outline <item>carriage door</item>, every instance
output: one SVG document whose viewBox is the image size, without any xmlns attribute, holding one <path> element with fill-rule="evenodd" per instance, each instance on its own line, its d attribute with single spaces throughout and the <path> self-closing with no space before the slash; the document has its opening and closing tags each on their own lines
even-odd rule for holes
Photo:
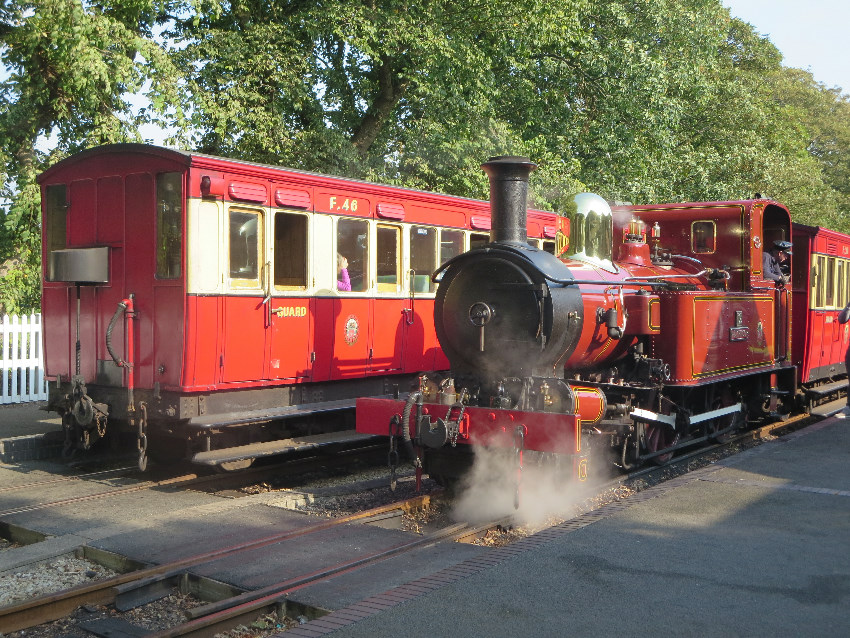
<svg viewBox="0 0 850 638">
<path fill-rule="evenodd" d="M 402 366 L 405 326 L 404 310 L 409 303 L 402 293 L 401 256 L 401 227 L 393 225 L 378 224 L 376 228 L 375 243 L 376 267 L 376 292 L 372 308 L 369 368 L 369 373 L 377 373 L 400 370 Z"/>
<path fill-rule="evenodd" d="M 370 350 L 370 323 L 374 302 L 369 293 L 369 267 L 370 259 L 369 222 L 364 219 L 339 218 L 336 227 L 336 253 L 347 260 L 349 280 L 347 285 L 335 276 L 332 318 L 333 322 L 333 332 L 331 370 L 331 379 L 362 377 L 366 376 Z M 331 258 L 335 267 L 338 259 L 335 253 Z"/>
<path fill-rule="evenodd" d="M 306 293 L 308 286 L 308 216 L 302 213 L 288 212 L 275 212 L 273 219 L 273 260 L 268 319 L 271 347 L 269 359 L 269 379 L 310 379 L 312 371 L 311 352 L 312 348 L 311 329 L 312 316 L 311 299 Z"/>
<path fill-rule="evenodd" d="M 267 269 L 264 260 L 264 214 L 261 208 L 231 205 L 228 211 L 228 259 L 227 272 L 228 282 L 227 293 L 224 299 L 224 351 L 221 363 L 223 382 L 251 381 L 263 379 L 265 375 L 267 306 L 264 302 L 265 295 L 263 281 Z"/>
</svg>

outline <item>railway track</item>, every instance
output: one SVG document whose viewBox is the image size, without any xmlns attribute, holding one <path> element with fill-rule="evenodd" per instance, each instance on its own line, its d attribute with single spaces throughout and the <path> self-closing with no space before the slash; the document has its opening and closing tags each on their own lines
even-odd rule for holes
<svg viewBox="0 0 850 638">
<path fill-rule="evenodd" d="M 32 482 L 0 487 L 0 493 L 5 493 L 60 484 L 77 481 L 92 480 L 96 480 L 104 478 L 118 478 L 129 476 L 138 470 L 135 466 L 129 466 L 95 472 L 91 472 L 50 478 Z"/>
<path fill-rule="evenodd" d="M 175 561 L 139 570 L 37 598 L 0 609 L 0 635 L 62 618 L 81 605 L 113 605 L 128 608 L 121 600 L 154 600 L 148 592 L 160 590 L 163 582 L 175 579 L 193 567 L 248 551 L 319 533 L 354 522 L 364 522 L 371 518 L 377 518 L 391 511 L 421 507 L 430 500 L 431 496 L 422 496 L 399 503 L 395 503 L 333 519 L 295 530 L 267 536 L 260 539 L 202 553 Z M 307 574 L 278 585 L 286 590 L 350 569 L 403 552 L 458 532 L 468 526 L 453 526 L 443 532 L 416 539 L 382 552 L 312 574 Z M 270 595 L 269 587 L 245 595 L 246 600 L 240 598 L 237 604 L 253 604 L 255 599 Z"/>
<path fill-rule="evenodd" d="M 321 456 L 303 458 L 226 473 L 206 473 L 192 471 L 156 480 L 142 480 L 132 485 L 108 489 L 90 494 L 24 505 L 0 511 L 0 517 L 51 508 L 56 508 L 138 492 L 166 487 L 174 488 L 203 489 L 211 491 L 226 489 L 254 482 L 261 482 L 311 471 L 315 466 L 320 465 L 324 468 L 343 467 L 357 458 L 367 458 L 375 453 L 385 454 L 385 446 L 370 446 L 337 452 L 333 457 Z M 32 482 L 0 489 L 0 493 L 45 487 L 58 484 L 108 478 L 132 478 L 139 475 L 137 468 L 130 467 Z"/>
<path fill-rule="evenodd" d="M 179 579 L 201 565 L 249 551 L 314 535 L 355 522 L 366 523 L 377 520 L 399 510 L 411 510 L 428 506 L 431 496 L 424 496 L 367 510 L 252 541 L 198 554 L 169 563 L 150 567 L 24 602 L 0 610 L 0 635 L 21 630 L 65 617 L 81 605 L 112 605 L 122 611 L 167 595 Z M 431 532 L 367 555 L 300 575 L 189 610 L 186 623 L 150 635 L 160 638 L 183 636 L 211 636 L 241 624 L 248 624 L 260 616 L 280 610 L 282 601 L 294 591 L 341 573 L 352 571 L 433 543 L 476 538 L 493 529 L 510 527 L 515 523 L 508 517 L 473 526 L 465 523 L 446 524 Z M 681 474 L 689 470 L 692 463 L 734 445 L 766 438 L 784 430 L 798 429 L 818 419 L 806 414 L 771 424 L 735 436 L 728 441 L 681 454 L 665 465 L 642 468 L 595 487 L 600 492 L 643 479 L 652 480 L 664 474 Z M 194 480 L 218 478 L 214 476 L 186 479 L 184 485 Z M 187 477 L 174 477 L 168 481 L 178 481 Z M 131 489 L 146 489 L 140 485 Z"/>
</svg>

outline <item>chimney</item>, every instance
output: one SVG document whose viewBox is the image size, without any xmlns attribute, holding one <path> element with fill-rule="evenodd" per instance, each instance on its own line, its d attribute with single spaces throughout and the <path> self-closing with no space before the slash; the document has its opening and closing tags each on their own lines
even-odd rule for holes
<svg viewBox="0 0 850 638">
<path fill-rule="evenodd" d="M 490 181 L 491 227 L 490 242 L 507 242 L 527 244 L 527 195 L 529 174 L 538 167 L 529 158 L 513 156 L 497 156 L 490 159 L 480 167 L 488 174 Z"/>
</svg>

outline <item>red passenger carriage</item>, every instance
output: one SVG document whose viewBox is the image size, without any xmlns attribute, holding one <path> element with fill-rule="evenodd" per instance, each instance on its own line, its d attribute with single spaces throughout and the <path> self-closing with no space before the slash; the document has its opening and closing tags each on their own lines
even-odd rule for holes
<svg viewBox="0 0 850 638">
<path fill-rule="evenodd" d="M 49 407 L 63 415 L 67 452 L 88 447 L 109 429 L 129 430 L 138 438 L 141 466 L 146 464 L 147 445 L 160 456 L 211 464 L 237 463 L 287 448 L 319 445 L 330 440 L 324 433 L 341 425 L 328 414 L 349 413 L 357 397 L 391 394 L 415 372 L 448 367 L 433 330 L 434 285 L 429 276 L 442 262 L 486 240 L 490 224 L 487 203 L 142 145 L 114 145 L 92 149 L 62 161 L 39 176 L 43 198 L 43 313 L 47 375 L 51 381 Z M 529 232 L 540 244 L 555 236 L 554 215 L 537 212 L 529 215 Z M 351 291 L 340 286 L 336 254 L 347 257 Z"/>
<path fill-rule="evenodd" d="M 850 324 L 839 324 L 836 317 L 850 300 L 850 236 L 826 229 L 794 223 L 793 228 L 793 242 L 794 262 L 792 275 L 794 287 L 792 361 L 798 367 L 800 382 L 806 386 L 806 399 L 809 407 L 823 402 L 836 392 L 847 388 L 845 357 L 849 342 Z"/>
</svg>

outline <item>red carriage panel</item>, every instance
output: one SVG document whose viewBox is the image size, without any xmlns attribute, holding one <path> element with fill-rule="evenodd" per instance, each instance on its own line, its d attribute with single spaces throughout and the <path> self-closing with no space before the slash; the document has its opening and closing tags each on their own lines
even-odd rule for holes
<svg viewBox="0 0 850 638">
<path fill-rule="evenodd" d="M 184 373 L 182 385 L 188 389 L 207 390 L 213 388 L 218 381 L 221 368 L 222 355 L 220 349 L 219 337 L 222 333 L 221 318 L 222 306 L 220 297 L 198 296 L 187 296 L 186 325 L 185 360 L 183 365 Z"/>
<path fill-rule="evenodd" d="M 361 193 L 349 191 L 335 190 L 329 191 L 321 189 L 317 189 L 316 194 L 315 211 L 321 213 L 332 213 L 350 216 L 365 217 L 371 216 L 370 200 Z"/>
<path fill-rule="evenodd" d="M 379 298 L 372 301 L 369 359 L 369 374 L 391 371 L 398 371 L 402 369 L 409 333 L 404 311 L 410 303 L 407 299 Z"/>
<path fill-rule="evenodd" d="M 223 330 L 222 383 L 238 383 L 266 379 L 266 309 L 262 302 L 262 297 L 244 296 L 228 296 L 223 299 L 224 313 Z"/>
<path fill-rule="evenodd" d="M 110 176 L 97 180 L 97 233 L 96 242 L 101 245 L 121 242 L 124 237 L 124 216 L 115 215 L 115 211 L 121 211 L 125 201 L 124 190 L 124 180 L 119 176 Z"/>
<path fill-rule="evenodd" d="M 269 360 L 269 378 L 273 380 L 288 379 L 310 380 L 312 374 L 311 354 L 313 347 L 313 332 L 312 319 L 315 315 L 315 311 L 312 307 L 314 300 L 310 298 L 298 297 L 279 297 L 270 299 L 272 306 L 270 313 L 270 336 L 271 340 Z"/>
<path fill-rule="evenodd" d="M 412 312 L 404 314 L 404 321 L 407 325 L 404 352 L 404 371 L 410 373 L 419 372 L 425 370 L 446 369 L 449 365 L 447 360 L 439 364 L 435 359 L 437 352 L 441 352 L 433 323 L 434 299 L 429 297 L 415 299 Z"/>
<path fill-rule="evenodd" d="M 184 376 L 182 369 L 185 338 L 184 321 L 185 296 L 180 285 L 158 285 L 153 288 L 153 311 L 157 317 L 173 317 L 172 322 L 156 321 L 151 323 L 153 331 L 152 345 L 153 359 L 149 367 L 153 373 L 153 381 L 160 384 L 163 388 L 175 389 L 181 387 Z"/>
<path fill-rule="evenodd" d="M 319 297 L 314 299 L 313 336 L 313 353 L 312 378 L 314 382 L 331 380 L 336 336 L 335 328 L 337 323 L 335 308 L 338 304 L 339 298 Z"/>
<path fill-rule="evenodd" d="M 332 345 L 333 351 L 333 356 L 331 364 L 331 379 L 341 379 L 365 376 L 369 359 L 369 322 L 372 310 L 371 305 L 373 300 L 366 298 L 335 298 L 333 302 L 333 320 L 334 324 Z"/>
</svg>

